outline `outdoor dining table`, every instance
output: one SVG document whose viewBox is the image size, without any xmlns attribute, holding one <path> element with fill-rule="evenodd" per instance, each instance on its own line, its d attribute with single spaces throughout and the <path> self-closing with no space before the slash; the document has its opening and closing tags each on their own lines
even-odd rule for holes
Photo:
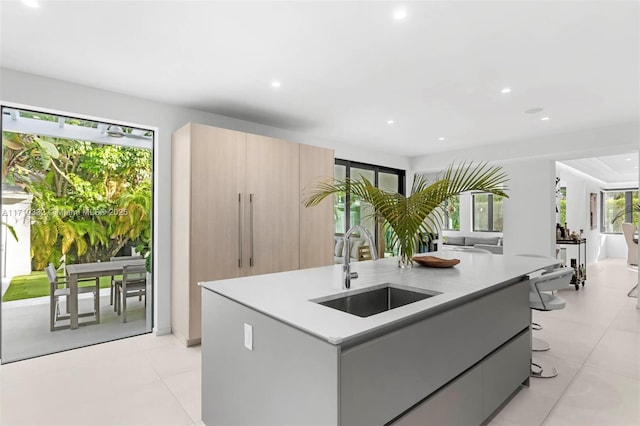
<svg viewBox="0 0 640 426">
<path fill-rule="evenodd" d="M 132 265 L 145 265 L 145 259 L 127 259 L 127 260 L 104 262 L 98 262 L 78 264 L 67 265 L 66 268 L 68 276 L 67 280 L 70 290 L 69 304 L 70 318 L 70 329 L 77 329 L 79 325 L 78 318 L 78 280 L 82 278 L 95 278 L 105 276 L 121 275 L 125 266 Z M 99 309 L 96 313 L 96 319 L 99 323 Z"/>
</svg>

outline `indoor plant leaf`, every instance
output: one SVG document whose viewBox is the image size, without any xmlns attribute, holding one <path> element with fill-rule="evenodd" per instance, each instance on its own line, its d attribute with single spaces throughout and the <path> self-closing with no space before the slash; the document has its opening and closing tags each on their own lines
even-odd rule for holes
<svg viewBox="0 0 640 426">
<path fill-rule="evenodd" d="M 499 166 L 491 166 L 486 163 L 475 164 L 463 162 L 458 165 L 452 164 L 433 182 L 429 183 L 423 175 L 415 175 L 410 196 L 381 190 L 364 177 L 360 180 L 344 179 L 332 179 L 319 182 L 303 204 L 308 207 L 317 205 L 330 195 L 347 192 L 372 206 L 376 215 L 391 232 L 390 243 L 399 247 L 402 265 L 411 265 L 411 259 L 417 248 L 421 234 L 433 234 L 442 226 L 442 206 L 444 202 L 463 192 L 472 191 L 479 191 L 507 197 L 505 185 L 508 179 L 506 175 Z"/>
</svg>

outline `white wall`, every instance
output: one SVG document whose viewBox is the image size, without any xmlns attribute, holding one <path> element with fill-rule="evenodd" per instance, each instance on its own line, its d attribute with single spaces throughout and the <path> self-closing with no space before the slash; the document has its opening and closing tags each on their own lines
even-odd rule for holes
<svg viewBox="0 0 640 426">
<path fill-rule="evenodd" d="M 540 159 L 533 159 L 507 163 L 503 167 L 509 178 L 507 185 L 509 198 L 504 201 L 504 254 L 510 255 L 519 254 L 531 254 L 555 257 L 555 164 L 552 160 Z"/>
<path fill-rule="evenodd" d="M 619 257 L 620 250 L 614 246 L 618 243 L 622 243 L 626 258 L 626 247 L 623 239 L 619 241 L 612 235 L 600 234 L 600 191 L 603 187 L 603 182 L 598 180 L 561 163 L 556 163 L 556 174 L 560 181 L 560 186 L 566 186 L 567 226 L 570 230 L 578 232 L 583 228 L 583 235 L 587 241 L 587 264 L 608 257 Z M 590 229 L 590 193 L 597 193 L 596 229 Z M 576 257 L 577 253 L 571 247 L 567 247 L 567 258 Z M 608 246 L 610 241 L 615 243 L 610 251 Z"/>
<path fill-rule="evenodd" d="M 626 242 L 622 234 L 603 234 L 603 240 L 605 240 L 601 243 L 604 247 L 603 250 L 606 251 L 606 257 L 615 258 L 627 258 L 627 249 Z"/>
<path fill-rule="evenodd" d="M 190 109 L 164 104 L 107 91 L 6 69 L 0 69 L 0 102 L 53 110 L 71 115 L 84 115 L 108 121 L 135 125 L 139 127 L 152 127 L 157 129 L 154 164 L 156 174 L 155 237 L 154 273 L 156 290 L 155 325 L 157 334 L 170 333 L 170 256 L 171 238 L 170 234 L 171 208 L 171 133 L 189 121 L 285 139 L 295 142 L 335 149 L 335 157 L 407 170 L 410 175 L 408 158 L 352 146 L 347 144 L 318 139 L 304 132 L 294 132 Z"/>
<path fill-rule="evenodd" d="M 426 173 L 441 170 L 453 162 L 468 161 L 485 161 L 503 166 L 509 175 L 510 198 L 505 200 L 504 243 L 504 254 L 533 253 L 555 256 L 555 161 L 560 160 L 619 154 L 638 151 L 640 136 L 640 126 L 637 122 L 626 123 L 531 139 L 515 140 L 460 150 L 444 151 L 412 159 L 411 168 L 417 173 Z M 598 237 L 590 236 L 590 240 L 598 240 L 598 244 L 587 245 L 592 257 L 596 255 L 592 252 L 598 247 L 606 251 L 609 256 L 618 256 L 618 245 L 615 236 L 610 236 L 604 244 Z M 582 221 L 577 217 L 572 219 L 576 224 Z M 570 224 L 570 228 L 581 228 Z M 586 185 L 581 191 L 588 191 Z M 581 197 L 574 192 L 577 200 Z"/>
<path fill-rule="evenodd" d="M 555 257 L 555 199 L 554 195 L 555 175 L 555 162 L 545 159 L 533 159 L 497 164 L 502 166 L 509 179 L 507 185 L 509 198 L 504 200 L 504 220 L 502 233 L 472 232 L 472 203 L 470 194 L 462 194 L 460 201 L 460 231 L 443 231 L 443 235 L 486 236 L 503 236 L 504 254 L 534 254 Z M 466 160 L 475 160 L 467 156 Z M 432 176 L 432 170 L 426 174 Z M 421 172 L 417 168 L 416 173 Z"/>
</svg>

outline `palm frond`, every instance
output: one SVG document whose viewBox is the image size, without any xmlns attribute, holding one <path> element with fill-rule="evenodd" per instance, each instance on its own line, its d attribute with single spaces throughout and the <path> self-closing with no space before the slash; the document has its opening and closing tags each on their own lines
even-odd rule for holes
<svg viewBox="0 0 640 426">
<path fill-rule="evenodd" d="M 434 234 L 443 224 L 442 206 L 444 202 L 464 192 L 473 191 L 480 191 L 508 198 L 506 184 L 508 177 L 499 166 L 491 166 L 485 162 L 477 164 L 463 162 L 457 165 L 452 163 L 434 182 L 429 183 L 424 175 L 416 175 L 412 187 L 411 195 L 407 197 L 401 194 L 385 191 L 376 187 L 367 179 L 363 177 L 359 180 L 348 179 L 329 179 L 318 183 L 304 202 L 305 207 L 316 206 L 330 195 L 348 193 L 373 207 L 375 216 L 381 220 L 387 229 L 391 230 L 390 243 L 399 246 L 401 255 L 410 259 L 417 248 L 419 235 L 423 233 Z"/>
</svg>

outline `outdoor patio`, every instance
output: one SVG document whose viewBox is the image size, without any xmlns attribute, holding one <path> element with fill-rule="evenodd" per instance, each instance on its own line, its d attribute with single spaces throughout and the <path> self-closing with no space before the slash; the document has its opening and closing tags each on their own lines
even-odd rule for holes
<svg viewBox="0 0 640 426">
<path fill-rule="evenodd" d="M 100 324 L 82 325 L 82 321 L 91 321 L 92 317 L 82 318 L 78 330 L 65 329 L 51 332 L 49 328 L 49 296 L 6 302 L 2 302 L 2 362 L 6 363 L 95 344 L 150 332 L 151 327 L 150 314 L 146 316 L 144 300 L 140 301 L 134 297 L 129 298 L 127 308 L 127 323 L 123 323 L 121 318 L 113 309 L 109 302 L 109 289 L 102 289 L 100 293 Z M 92 294 L 80 295 L 79 302 L 80 312 L 92 311 Z M 3 281 L 2 292 L 4 294 L 8 284 Z M 63 301 L 60 309 L 67 309 Z M 68 323 L 68 320 L 60 323 Z"/>
</svg>

